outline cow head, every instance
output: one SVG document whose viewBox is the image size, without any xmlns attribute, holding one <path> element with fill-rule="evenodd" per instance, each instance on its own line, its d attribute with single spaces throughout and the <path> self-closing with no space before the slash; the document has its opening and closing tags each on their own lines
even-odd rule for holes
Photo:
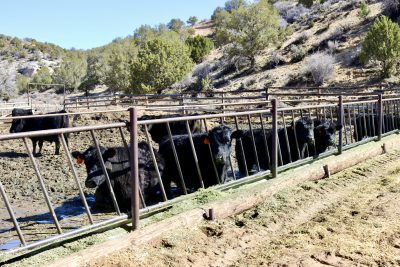
<svg viewBox="0 0 400 267">
<path fill-rule="evenodd" d="M 314 133 L 316 144 L 322 151 L 320 151 L 320 153 L 325 151 L 328 147 L 333 146 L 335 146 L 336 142 L 336 131 L 341 130 L 343 126 L 335 124 L 332 120 L 315 120 L 314 123 Z"/>
<path fill-rule="evenodd" d="M 105 182 L 106 178 L 100 164 L 97 154 L 96 147 L 89 147 L 86 151 L 82 153 L 77 151 L 72 152 L 72 156 L 76 159 L 78 164 L 85 163 L 87 173 L 87 177 L 85 183 L 86 187 L 90 188 L 94 188 L 100 185 Z M 108 148 L 100 147 L 101 154 L 108 174 L 110 175 L 112 172 L 112 165 L 109 159 L 113 158 L 116 154 L 116 148 Z"/>
<path fill-rule="evenodd" d="M 12 124 L 10 129 L 10 133 L 15 133 L 22 132 L 26 124 L 26 120 L 24 119 L 13 119 Z M 15 117 L 24 116 L 33 115 L 33 114 L 32 110 L 29 110 L 19 109 L 16 108 L 12 110 L 12 116 Z"/>
<path fill-rule="evenodd" d="M 303 117 L 295 122 L 295 124 L 292 123 L 292 129 L 295 125 L 296 134 L 299 144 L 307 144 L 313 146 L 314 146 L 315 142 L 314 135 L 314 125 L 313 120 L 309 118 Z"/>
<path fill-rule="evenodd" d="M 217 164 L 226 164 L 228 161 L 230 155 L 232 139 L 239 138 L 243 136 L 243 132 L 240 130 L 232 132 L 231 128 L 224 125 L 219 125 L 208 132 L 207 135 L 203 136 L 202 139 L 203 144 L 207 145 L 209 144 L 211 148 L 212 154 L 214 158 L 214 162 Z"/>
</svg>

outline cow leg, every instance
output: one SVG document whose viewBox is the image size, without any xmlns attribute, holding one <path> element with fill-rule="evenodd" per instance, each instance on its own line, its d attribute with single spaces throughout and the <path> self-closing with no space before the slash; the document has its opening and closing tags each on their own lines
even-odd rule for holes
<svg viewBox="0 0 400 267">
<path fill-rule="evenodd" d="M 60 143 L 61 142 L 57 141 L 55 143 L 55 155 L 59 155 L 60 153 Z"/>
<path fill-rule="evenodd" d="M 36 155 L 36 150 L 37 140 L 32 140 L 33 150 L 33 155 Z"/>
<path fill-rule="evenodd" d="M 39 141 L 39 151 L 37 155 L 39 156 L 43 153 L 41 152 L 42 150 L 43 144 L 43 140 L 39 140 L 38 143 Z"/>
</svg>

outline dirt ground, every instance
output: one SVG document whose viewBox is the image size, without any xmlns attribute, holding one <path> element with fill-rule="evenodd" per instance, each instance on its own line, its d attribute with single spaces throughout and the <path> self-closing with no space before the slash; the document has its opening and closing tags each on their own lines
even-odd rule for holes
<svg viewBox="0 0 400 267">
<path fill-rule="evenodd" d="M 91 263 L 85 267 L 110 266 L 292 266 L 400 266 L 400 260 L 400 186 L 400 151 L 377 157 L 323 180 L 304 183 L 281 192 L 258 206 L 244 213 L 227 219 L 210 222 L 171 232 L 142 247 L 132 247 L 124 251 L 120 251 Z"/>
<path fill-rule="evenodd" d="M 28 242 L 36 241 L 57 233 L 48 209 L 36 175 L 22 140 L 13 140 L 0 142 L 0 178 L 25 237 Z M 79 196 L 79 192 L 69 167 L 65 151 L 61 148 L 60 155 L 54 155 L 55 145 L 45 142 L 43 147 L 42 156 L 35 158 L 38 164 L 55 211 L 62 227 L 66 232 L 89 224 Z M 13 226 L 2 198 L 0 204 L 0 250 L 11 249 L 20 245 L 16 232 L 12 230 Z M 78 117 L 70 118 L 71 126 L 79 126 L 106 124 L 116 122 L 127 119 L 128 112 L 122 113 L 83 115 Z M 108 147 L 123 146 L 122 138 L 118 129 L 94 131 L 100 145 Z M 71 133 L 69 139 L 69 151 L 85 151 L 93 142 L 89 132 Z M 84 182 L 87 175 L 84 165 L 75 165 L 81 185 L 85 193 L 89 205 L 94 203 L 94 189 L 86 188 Z M 93 216 L 96 222 L 116 216 L 116 212 L 106 214 L 94 212 Z M 0 134 L 8 134 L 11 124 L 0 122 Z M 207 120 L 207 125 L 209 129 L 218 123 L 218 119 Z M 129 141 L 129 133 L 127 129 L 123 129 L 124 138 Z M 145 140 L 145 134 L 140 130 L 139 135 L 140 141 Z M 31 141 L 28 139 L 28 147 L 32 149 Z M 158 149 L 158 145 L 153 143 L 153 148 Z"/>
</svg>

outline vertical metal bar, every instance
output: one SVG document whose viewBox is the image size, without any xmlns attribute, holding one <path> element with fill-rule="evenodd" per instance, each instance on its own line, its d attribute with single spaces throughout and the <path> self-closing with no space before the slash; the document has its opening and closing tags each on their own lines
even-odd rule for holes
<svg viewBox="0 0 400 267">
<path fill-rule="evenodd" d="M 229 162 L 232 173 L 233 179 L 236 180 L 236 177 L 233 166 L 232 161 L 231 154 L 229 157 Z"/>
<path fill-rule="evenodd" d="M 98 141 L 95 135 L 94 130 L 90 130 L 91 136 L 93 140 L 95 147 L 96 147 L 96 151 L 100 165 L 104 174 L 106 178 L 106 183 L 109 189 L 110 193 L 113 203 L 115 209 L 118 215 L 122 215 L 121 214 L 114 192 L 114 191 L 112 187 L 110 179 L 107 171 L 105 165 L 100 148 L 99 142 Z M 131 127 L 132 129 L 132 124 Z M 131 175 L 132 177 L 132 172 Z"/>
<path fill-rule="evenodd" d="M 28 145 L 28 142 L 26 137 L 23 138 L 23 139 L 25 147 L 27 151 L 35 171 L 38 178 L 39 184 L 44 195 L 45 199 L 47 205 L 55 225 L 59 234 L 62 234 L 62 230 L 54 210 L 51 203 L 50 198 L 46 189 L 43 178 L 40 172 L 39 167 Z"/>
<path fill-rule="evenodd" d="M 287 132 L 287 126 L 285 120 L 285 115 L 283 111 L 282 110 L 281 114 L 283 122 L 283 126 L 285 137 L 286 146 L 289 158 L 289 162 L 292 163 L 292 159 L 290 147 L 289 140 Z"/>
<path fill-rule="evenodd" d="M 343 113 L 343 125 L 345 140 L 346 145 L 348 145 L 349 144 L 348 139 L 347 129 L 346 120 L 346 115 L 347 114 Z"/>
<path fill-rule="evenodd" d="M 302 155 L 301 155 L 299 146 L 297 138 L 296 127 L 295 119 L 293 109 L 291 112 L 292 117 L 293 129 L 295 140 L 296 147 L 298 155 L 298 158 L 301 159 L 302 157 Z"/>
<path fill-rule="evenodd" d="M 271 170 L 271 164 L 269 151 L 267 139 L 265 132 L 262 116 L 262 114 L 260 114 L 260 119 L 261 129 L 263 136 L 263 140 L 266 154 L 267 160 L 267 165 L 269 170 Z"/>
<path fill-rule="evenodd" d="M 247 164 L 244 151 L 242 140 L 240 137 L 239 139 L 237 139 L 239 145 L 241 149 L 241 151 L 243 162 L 245 168 L 245 172 L 246 176 L 249 176 Z M 239 131 L 239 128 L 238 119 L 236 115 L 234 118 L 234 119 L 237 131 L 238 129 Z"/>
<path fill-rule="evenodd" d="M 220 184 L 222 183 L 222 179 L 220 180 L 217 169 L 215 163 L 215 161 L 212 155 L 211 145 L 209 143 L 208 146 L 209 151 L 212 161 L 212 162 L 214 173 L 218 183 Z M 206 123 L 206 119 L 201 120 L 204 122 L 205 131 L 208 132 L 208 129 Z M 235 176 L 233 166 L 231 162 L 230 161 L 231 167 L 231 169 L 235 180 Z"/>
<path fill-rule="evenodd" d="M 247 115 L 248 125 L 249 123 L 249 129 L 251 136 L 253 150 L 254 156 L 256 163 L 256 165 L 259 173 L 261 171 L 258 156 L 257 149 L 256 147 L 254 134 L 253 129 L 251 122 L 251 120 L 250 115 Z"/>
<path fill-rule="evenodd" d="M 128 152 L 129 160 L 131 156 L 130 153 L 131 152 L 130 150 L 127 142 L 125 137 L 123 133 L 123 131 L 121 127 L 118 128 L 120 133 L 123 144 L 125 148 Z M 139 193 L 142 204 L 145 209 L 147 206 L 145 202 L 145 200 L 141 189 L 139 186 Z"/>
<path fill-rule="evenodd" d="M 375 116 L 373 112 L 373 103 L 371 103 L 371 111 L 368 107 L 368 111 L 370 118 L 371 116 L 371 124 L 373 135 L 373 136 L 377 136 L 377 131 L 375 129 Z M 368 103 L 367 106 L 369 106 Z"/>
<path fill-rule="evenodd" d="M 187 189 L 185 184 L 184 179 L 181 168 L 175 145 L 174 143 L 172 134 L 169 123 L 166 123 L 169 139 L 174 156 L 177 169 L 178 169 L 178 172 L 182 188 L 185 195 L 187 194 Z"/>
<path fill-rule="evenodd" d="M 353 107 L 353 112 L 354 126 L 355 140 L 357 143 L 360 139 L 361 141 L 361 135 L 359 138 L 358 131 L 358 124 L 357 120 L 356 109 L 354 105 Z"/>
<path fill-rule="evenodd" d="M 146 124 L 144 124 L 145 133 L 147 141 L 147 142 L 149 145 L 151 157 L 156 170 L 157 177 L 164 202 L 168 200 L 164 187 L 160 172 L 159 173 L 158 165 L 153 148 L 151 144 L 151 140 L 149 135 L 148 128 Z"/>
<path fill-rule="evenodd" d="M 378 140 L 381 140 L 382 138 L 383 120 L 383 108 L 382 104 L 383 104 L 382 98 L 383 100 L 382 94 L 379 94 L 378 99 Z"/>
<path fill-rule="evenodd" d="M 129 108 L 130 126 L 130 145 L 131 155 L 130 159 L 131 181 L 132 191 L 131 202 L 132 224 L 132 229 L 135 230 L 139 227 L 139 211 L 140 207 L 139 198 L 139 178 L 138 145 L 138 137 L 137 114 L 137 108 Z M 159 170 L 156 162 L 155 167 L 157 171 Z M 150 148 L 152 143 L 149 143 Z"/>
<path fill-rule="evenodd" d="M 342 125 L 345 123 L 343 122 L 344 116 L 343 100 L 343 96 L 341 94 L 339 97 L 339 107 L 338 105 L 339 111 L 339 116 L 338 120 L 340 125 Z M 342 153 L 343 145 L 343 126 L 339 131 L 339 142 L 338 153 L 340 154 Z"/>
<path fill-rule="evenodd" d="M 27 244 L 24 237 L 22 232 L 20 228 L 17 220 L 15 216 L 8 198 L 3 186 L 3 185 L 0 180 L 0 192 L 2 197 L 4 201 L 9 214 L 12 220 L 14 226 L 16 230 L 18 235 L 21 242 L 24 246 Z"/>
<path fill-rule="evenodd" d="M 394 130 L 395 128 L 394 122 L 395 124 L 394 117 L 394 102 L 392 101 L 390 101 L 390 105 L 389 106 L 391 110 L 390 112 L 391 116 L 391 123 L 392 125 L 391 130 Z"/>
<path fill-rule="evenodd" d="M 196 153 L 194 144 L 192 134 L 190 130 L 189 124 L 187 120 L 186 121 L 186 127 L 190 144 L 193 155 L 194 161 L 195 161 L 196 169 L 197 171 L 200 184 L 201 187 L 204 188 L 204 184 L 199 164 L 197 155 Z"/>
<path fill-rule="evenodd" d="M 354 143 L 355 142 L 354 139 L 351 129 L 352 124 L 351 123 L 351 108 L 352 107 L 348 106 L 348 114 L 347 112 L 348 118 L 348 123 L 350 131 L 349 136 L 350 134 L 350 139 L 351 143 Z"/>
<path fill-rule="evenodd" d="M 59 138 L 61 141 L 64 150 L 68 160 L 69 166 L 76 184 L 77 185 L 80 196 L 86 212 L 87 213 L 90 224 L 93 224 L 94 222 L 90 209 L 88 205 L 82 188 L 75 168 L 73 162 L 70 152 L 65 139 L 64 134 L 60 133 L 62 134 L 59 134 Z"/>
<path fill-rule="evenodd" d="M 273 179 L 274 178 L 276 178 L 278 173 L 277 169 L 278 165 L 278 123 L 277 104 L 277 100 L 273 98 L 272 103 L 272 168 L 271 170 Z"/>
<path fill-rule="evenodd" d="M 364 136 L 368 136 L 368 130 L 366 124 L 366 118 L 365 113 L 364 106 L 362 103 L 362 109 L 363 113 L 362 111 L 363 124 L 364 128 L 363 126 L 363 132 Z"/>
</svg>

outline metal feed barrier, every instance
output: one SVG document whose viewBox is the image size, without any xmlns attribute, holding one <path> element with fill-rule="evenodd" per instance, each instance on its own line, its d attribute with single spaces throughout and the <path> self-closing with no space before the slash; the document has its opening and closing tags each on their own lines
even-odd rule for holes
<svg viewBox="0 0 400 267">
<path fill-rule="evenodd" d="M 335 97 L 340 94 L 345 95 L 349 97 L 370 96 L 376 95 L 378 91 L 384 90 L 391 95 L 398 94 L 400 88 L 377 85 L 373 86 L 351 87 L 329 87 L 325 88 L 315 87 L 266 87 L 262 89 L 247 89 L 221 92 L 216 90 L 211 92 L 185 92 L 177 94 L 115 94 L 111 95 L 70 97 L 64 99 L 64 108 L 86 108 L 105 107 L 119 105 L 124 106 L 153 107 L 178 107 L 204 105 L 211 107 L 218 106 L 219 108 L 208 109 L 209 112 L 220 112 L 220 109 L 227 111 L 226 107 L 234 103 L 239 106 L 247 106 L 236 102 L 239 100 L 245 100 L 249 105 L 254 106 L 262 104 L 274 97 L 279 97 L 282 102 L 286 96 L 285 103 L 298 102 L 301 97 L 301 102 L 313 102 L 317 100 L 320 102 L 335 102 Z M 304 97 L 313 97 L 313 99 L 304 99 Z"/>
<path fill-rule="evenodd" d="M 282 159 L 282 146 L 290 147 L 287 127 L 300 118 L 323 119 L 332 120 L 344 126 L 338 133 L 336 143 L 337 148 L 332 148 L 319 157 L 337 153 L 363 142 L 381 138 L 384 134 L 388 134 L 400 128 L 400 114 L 399 110 L 400 98 L 384 99 L 381 94 L 375 100 L 344 102 L 341 95 L 337 104 L 312 105 L 286 108 L 278 108 L 278 103 L 276 99 L 271 100 L 272 109 L 190 116 L 139 121 L 137 119 L 138 108 L 121 109 L 107 112 L 129 112 L 129 123 L 115 123 L 50 130 L 0 135 L 0 143 L 10 140 L 22 141 L 36 175 L 48 209 L 57 232 L 39 240 L 28 240 L 33 238 L 30 234 L 28 239 L 24 233 L 26 226 L 22 226 L 16 216 L 6 190 L 0 178 L 0 192 L 13 226 L 7 233 L 14 231 L 20 240 L 21 245 L 7 251 L 13 255 L 27 252 L 48 245 L 53 245 L 70 238 L 96 230 L 104 229 L 115 223 L 127 223 L 128 214 L 122 214 L 115 196 L 108 173 L 100 151 L 100 142 L 95 132 L 105 130 L 116 130 L 122 141 L 122 145 L 130 152 L 130 170 L 133 178 L 132 189 L 132 202 L 131 217 L 133 230 L 137 228 L 139 221 L 139 216 L 172 204 L 177 199 L 170 199 L 163 186 L 162 175 L 157 170 L 157 177 L 160 187 L 161 202 L 154 205 L 147 205 L 139 186 L 138 149 L 138 139 L 146 140 L 150 145 L 151 159 L 155 167 L 157 162 L 148 128 L 151 124 L 165 124 L 168 130 L 168 136 L 173 152 L 174 160 L 179 172 L 179 178 L 184 194 L 189 194 L 192 190 L 186 187 L 179 156 L 174 144 L 170 124 L 174 122 L 185 122 L 190 144 L 190 149 L 195 161 L 196 171 L 200 184 L 204 187 L 203 177 L 200 169 L 196 150 L 193 140 L 193 134 L 189 128 L 189 121 L 201 121 L 201 131 L 207 131 L 222 121 L 233 129 L 238 130 L 245 130 L 249 132 L 252 140 L 251 148 L 256 162 L 255 166 L 247 166 L 244 157 L 245 173 L 239 173 L 237 168 L 238 160 L 233 157 L 233 147 L 229 162 L 229 176 L 226 183 L 222 183 L 223 177 L 219 177 L 212 156 L 215 179 L 215 183 L 219 189 L 225 189 L 255 179 L 249 174 L 258 173 L 257 177 L 264 177 L 271 172 L 272 177 L 278 177 L 278 171 L 313 159 L 311 147 L 307 147 L 307 154 L 296 159 L 290 157 L 295 151 L 290 152 L 288 164 L 284 163 Z M 28 138 L 57 135 L 60 140 L 73 178 L 79 192 L 79 196 L 87 218 L 86 225 L 68 232 L 59 221 L 38 163 L 28 144 Z M 115 212 L 112 218 L 96 220 L 89 206 L 68 147 L 65 138 L 65 134 L 84 132 L 90 133 L 91 141 L 96 149 L 101 168 L 106 177 L 106 183 L 111 196 Z M 257 153 L 257 146 L 254 135 L 255 129 L 261 129 L 263 135 L 265 150 L 271 152 L 267 158 L 261 158 Z M 25 116 L 20 118 L 34 118 L 99 113 L 97 110 L 92 112 Z M 265 132 L 271 133 L 272 147 L 268 147 L 268 137 Z M 284 133 L 284 143 L 279 142 L 279 130 Z M 126 128 L 129 128 L 129 146 L 124 133 Z M 240 146 L 243 153 L 243 145 L 240 138 L 234 145 Z M 295 134 L 296 150 L 300 150 L 298 138 Z M 260 168 L 264 160 L 269 168 Z"/>
</svg>

